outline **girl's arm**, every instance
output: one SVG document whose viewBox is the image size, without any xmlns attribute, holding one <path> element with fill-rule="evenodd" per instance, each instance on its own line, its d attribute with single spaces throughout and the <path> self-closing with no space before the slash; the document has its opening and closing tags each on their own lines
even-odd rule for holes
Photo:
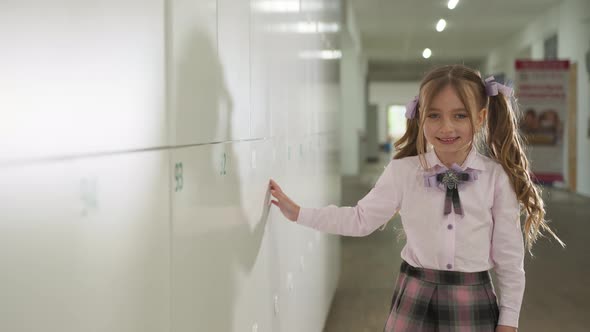
<svg viewBox="0 0 590 332">
<path fill-rule="evenodd" d="M 520 221 L 520 208 L 518 200 L 507 175 L 499 164 L 497 170 L 492 216 L 494 221 L 491 249 L 491 257 L 494 263 L 494 269 L 498 280 L 500 295 L 499 305 L 500 315 L 498 324 L 518 328 L 518 322 L 525 286 L 524 255 L 524 244 Z"/>
<path fill-rule="evenodd" d="M 385 169 L 372 190 L 353 207 L 339 207 L 332 205 L 321 208 L 301 208 L 290 199 L 275 182 L 271 180 L 271 193 L 277 199 L 272 203 L 280 208 L 283 213 L 288 219 L 309 227 L 328 233 L 350 236 L 364 236 L 369 234 L 391 219 L 400 206 L 402 198 L 401 165 L 401 160 L 392 160 Z"/>
</svg>

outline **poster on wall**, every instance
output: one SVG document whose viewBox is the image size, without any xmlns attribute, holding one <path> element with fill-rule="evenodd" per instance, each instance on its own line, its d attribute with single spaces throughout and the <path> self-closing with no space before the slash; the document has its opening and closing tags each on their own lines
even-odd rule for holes
<svg viewBox="0 0 590 332">
<path fill-rule="evenodd" d="M 559 60 L 536 61 L 528 60 L 516 60 L 516 77 L 515 84 L 518 103 L 523 116 L 520 129 L 528 144 L 527 154 L 530 161 L 533 174 L 538 181 L 545 184 L 564 183 L 564 168 L 565 152 L 564 131 L 568 108 L 567 101 L 569 70 L 569 60 Z"/>
</svg>

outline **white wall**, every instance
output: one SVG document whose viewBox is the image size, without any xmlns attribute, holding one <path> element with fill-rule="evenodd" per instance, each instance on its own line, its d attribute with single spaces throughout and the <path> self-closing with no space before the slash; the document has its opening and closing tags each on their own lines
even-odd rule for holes
<svg viewBox="0 0 590 332">
<path fill-rule="evenodd" d="M 308 207 L 338 203 L 340 192 L 339 163 L 337 158 L 340 87 L 327 61 L 301 59 L 300 52 L 334 47 L 338 36 L 329 33 L 303 34 L 285 31 L 285 24 L 303 21 L 340 22 L 339 1 L 299 1 L 276 9 L 299 9 L 289 13 L 261 11 L 266 2 L 255 0 L 108 0 L 0 2 L 0 265 L 0 331 L 126 332 L 199 331 L 322 331 L 339 273 L 339 239 L 287 222 L 274 207 L 269 212 L 263 208 L 269 178 L 275 178 L 295 201 Z"/>
<path fill-rule="evenodd" d="M 387 137 L 387 108 L 393 104 L 405 105 L 409 101 L 418 94 L 419 90 L 420 82 L 372 82 L 369 86 L 369 102 L 378 106 L 378 129 L 379 133 L 378 136 L 379 142 L 384 142 Z"/>
<path fill-rule="evenodd" d="M 359 35 L 359 32 L 352 7 L 349 4 L 346 8 L 346 29 L 342 31 L 340 42 L 342 53 L 342 59 L 340 67 L 342 112 L 340 121 L 341 125 L 340 131 L 341 171 L 342 175 L 358 175 L 362 159 L 363 147 L 360 141 L 365 131 L 365 114 L 366 110 L 365 79 L 367 71 L 368 62 L 362 53 L 362 47 Z"/>
<path fill-rule="evenodd" d="M 543 40 L 557 33 L 558 37 L 558 57 L 578 64 L 577 117 L 577 189 L 579 193 L 590 196 L 590 145 L 590 139 L 588 135 L 588 124 L 590 117 L 590 92 L 588 72 L 585 67 L 585 54 L 590 47 L 590 2 L 583 0 L 564 0 L 562 3 L 550 10 L 526 27 L 522 32 L 490 54 L 487 60 L 486 67 L 489 73 L 500 72 L 505 72 L 508 78 L 514 78 L 514 60 L 518 58 L 521 49 L 531 48 L 531 59 L 542 59 Z M 566 150 L 564 170 L 568 171 Z"/>
<path fill-rule="evenodd" d="M 590 48 L 590 2 L 583 0 L 567 0 L 562 3 L 560 7 L 560 22 L 558 34 L 558 57 L 568 59 L 578 64 L 577 95 L 577 191 L 587 196 L 590 196 L 590 138 L 588 135 L 590 116 L 590 87 L 589 82 L 590 78 L 586 69 L 585 54 Z"/>
<path fill-rule="evenodd" d="M 485 74 L 505 73 L 506 77 L 513 80 L 515 77 L 515 60 L 521 58 L 528 58 L 538 60 L 543 59 L 543 54 L 544 40 L 549 37 L 555 34 L 559 28 L 559 5 L 549 10 L 529 24 L 528 26 L 519 33 L 506 40 L 504 44 L 500 45 L 494 50 L 490 54 L 486 59 L 484 66 Z"/>
</svg>

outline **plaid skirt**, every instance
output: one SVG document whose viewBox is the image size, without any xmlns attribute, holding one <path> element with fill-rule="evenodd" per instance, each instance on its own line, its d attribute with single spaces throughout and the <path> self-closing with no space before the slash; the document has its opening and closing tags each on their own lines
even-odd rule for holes
<svg viewBox="0 0 590 332">
<path fill-rule="evenodd" d="M 411 267 L 407 262 L 403 261 L 395 288 L 390 312 L 383 332 L 439 331 L 444 332 L 458 331 L 463 332 L 471 331 L 486 332 L 494 332 L 499 319 L 499 311 L 495 294 L 488 271 L 468 273 L 453 271 L 443 271 Z"/>
</svg>

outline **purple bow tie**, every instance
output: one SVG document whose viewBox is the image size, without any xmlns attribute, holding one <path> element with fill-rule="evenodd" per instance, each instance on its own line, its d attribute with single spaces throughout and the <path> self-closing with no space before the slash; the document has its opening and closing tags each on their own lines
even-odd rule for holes
<svg viewBox="0 0 590 332">
<path fill-rule="evenodd" d="M 458 189 L 459 185 L 464 182 L 471 182 L 477 179 L 477 172 L 474 170 L 469 168 L 464 171 L 456 164 L 453 164 L 451 169 L 435 172 L 429 172 L 424 175 L 425 182 L 425 186 L 430 187 L 437 187 L 446 190 L 444 210 L 444 215 L 447 215 L 451 213 L 451 206 L 455 213 L 463 216 L 464 214 L 460 201 Z"/>
</svg>

